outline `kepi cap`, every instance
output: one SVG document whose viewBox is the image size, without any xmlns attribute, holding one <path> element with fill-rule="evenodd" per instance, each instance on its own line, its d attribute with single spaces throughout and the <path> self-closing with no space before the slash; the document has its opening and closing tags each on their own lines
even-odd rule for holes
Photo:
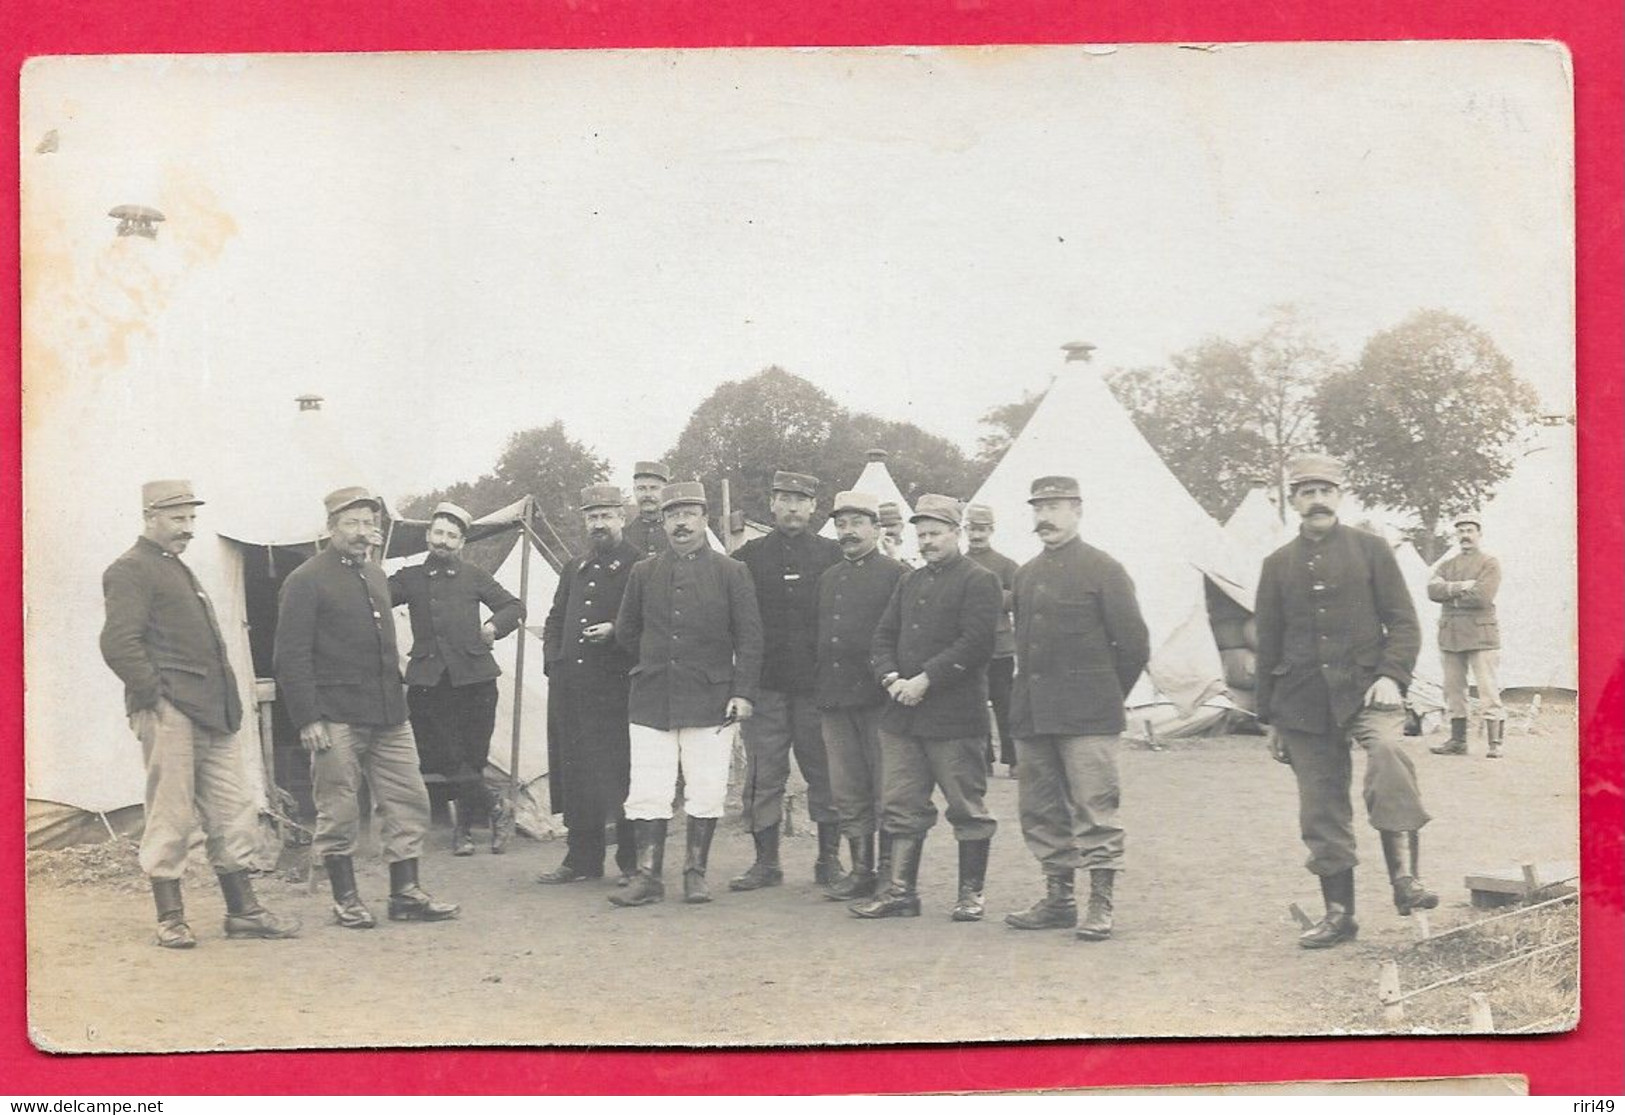
<svg viewBox="0 0 1625 1115">
<path fill-rule="evenodd" d="M 671 507 L 684 504 L 697 504 L 708 508 L 708 501 L 703 483 L 696 481 L 684 481 L 665 485 L 661 493 L 661 510 L 663 511 Z"/>
<path fill-rule="evenodd" d="M 950 496 L 935 494 L 923 494 L 918 500 L 909 522 L 916 523 L 922 519 L 936 520 L 957 528 L 961 525 L 962 513 L 960 501 Z"/>
<path fill-rule="evenodd" d="M 972 503 L 966 507 L 964 519 L 965 525 L 976 525 L 995 526 L 995 518 L 993 510 L 989 505 Z"/>
<path fill-rule="evenodd" d="M 147 482 L 142 487 L 143 510 L 152 511 L 182 506 L 192 506 L 201 505 L 205 502 L 195 496 L 191 481 L 178 479 L 166 479 Z"/>
<path fill-rule="evenodd" d="M 670 483 L 672 478 L 671 470 L 664 462 L 652 461 L 637 461 L 634 466 L 633 475 L 634 479 L 645 476 L 656 478 L 665 483 Z"/>
<path fill-rule="evenodd" d="M 1079 482 L 1075 477 L 1060 475 L 1052 475 L 1038 478 L 1031 482 L 1029 504 L 1048 499 L 1068 499 L 1081 500 L 1081 490 Z"/>
<path fill-rule="evenodd" d="M 783 492 L 802 495 L 812 498 L 816 498 L 819 481 L 815 476 L 786 471 L 776 471 L 772 477 L 771 492 Z"/>
<path fill-rule="evenodd" d="M 459 523 L 464 534 L 467 533 L 473 520 L 471 516 L 465 509 L 449 501 L 443 501 L 435 506 L 430 516 L 431 523 L 435 517 L 447 517 Z"/>
<path fill-rule="evenodd" d="M 1454 517 L 1452 525 L 1457 527 L 1469 523 L 1478 527 L 1482 530 L 1483 524 L 1480 512 L 1475 509 L 1461 512 Z"/>
<path fill-rule="evenodd" d="M 620 488 L 613 484 L 593 484 L 582 488 L 580 494 L 581 503 L 579 509 L 583 512 L 597 508 L 609 507 L 624 508 L 624 500 Z"/>
<path fill-rule="evenodd" d="M 881 516 L 879 497 L 866 493 L 851 491 L 837 493 L 831 512 L 831 519 L 843 513 L 858 512 L 866 514 L 878 522 Z M 898 515 L 898 522 L 902 520 Z"/>
<path fill-rule="evenodd" d="M 323 498 L 327 513 L 330 515 L 356 504 L 364 503 L 369 505 L 376 511 L 382 511 L 382 501 L 367 488 L 362 486 L 349 486 L 334 490 Z"/>
<path fill-rule="evenodd" d="M 1289 492 L 1301 484 L 1318 481 L 1335 485 L 1341 488 L 1346 481 L 1342 465 L 1337 459 L 1325 454 L 1303 454 L 1289 461 L 1287 484 Z"/>
<path fill-rule="evenodd" d="M 882 526 L 899 526 L 904 522 L 899 505 L 894 501 L 884 501 L 879 504 L 878 511 L 878 517 Z"/>
</svg>

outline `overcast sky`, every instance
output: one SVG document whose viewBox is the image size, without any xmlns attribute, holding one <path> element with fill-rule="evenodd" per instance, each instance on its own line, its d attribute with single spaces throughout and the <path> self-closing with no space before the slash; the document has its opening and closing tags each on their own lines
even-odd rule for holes
<svg viewBox="0 0 1625 1115">
<path fill-rule="evenodd" d="M 1208 335 L 1246 336 L 1273 303 L 1294 302 L 1344 356 L 1418 307 L 1446 308 L 1485 327 L 1553 410 L 1572 411 L 1572 129 L 1566 57 L 1541 44 L 1263 45 L 1203 52 L 1170 47 L 411 55 L 42 61 L 24 73 L 23 129 L 30 375 L 48 360 L 76 384 L 157 383 L 200 431 L 230 416 L 286 411 L 300 392 L 322 393 L 372 483 L 396 497 L 488 471 L 508 433 L 556 419 L 618 467 L 671 446 L 691 410 L 718 384 L 776 364 L 816 382 L 845 405 L 915 422 L 973 450 L 980 414 L 1048 381 L 1068 340 L 1094 341 L 1100 366 L 1152 364 Z M 156 241 L 115 240 L 107 209 L 122 202 L 154 205 L 167 215 Z M 64 421 L 36 389 L 34 421 Z"/>
</svg>

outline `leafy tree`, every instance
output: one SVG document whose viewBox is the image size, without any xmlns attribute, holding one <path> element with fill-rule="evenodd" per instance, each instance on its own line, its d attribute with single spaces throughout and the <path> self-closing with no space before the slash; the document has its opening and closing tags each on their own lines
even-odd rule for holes
<svg viewBox="0 0 1625 1115">
<path fill-rule="evenodd" d="M 1417 543 L 1431 561 L 1445 548 L 1437 528 L 1444 518 L 1488 500 L 1513 466 L 1512 441 L 1536 413 L 1537 398 L 1486 332 L 1461 317 L 1439 310 L 1423 310 L 1368 340 L 1357 363 L 1328 377 L 1313 401 L 1320 442 L 1345 461 L 1350 487 L 1361 499 L 1415 512 L 1421 524 Z"/>
<path fill-rule="evenodd" d="M 975 463 L 980 471 L 977 483 L 986 478 L 1022 432 L 1040 404 L 1047 397 L 1049 385 L 1041 391 L 1024 391 L 1021 400 L 990 409 L 979 420 L 979 424 L 989 427 L 989 432 L 979 436 Z"/>
</svg>

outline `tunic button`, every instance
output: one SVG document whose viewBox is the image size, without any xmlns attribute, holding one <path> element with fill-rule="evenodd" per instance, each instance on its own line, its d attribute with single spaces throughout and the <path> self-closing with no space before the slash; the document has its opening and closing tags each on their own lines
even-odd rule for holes
<svg viewBox="0 0 1625 1115">
<path fill-rule="evenodd" d="M 579 658 L 576 660 L 578 665 L 584 664 L 584 659 Z"/>
</svg>

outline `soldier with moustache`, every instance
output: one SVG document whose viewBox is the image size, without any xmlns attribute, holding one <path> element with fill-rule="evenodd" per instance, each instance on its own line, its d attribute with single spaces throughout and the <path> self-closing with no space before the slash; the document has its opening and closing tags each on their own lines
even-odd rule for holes
<svg viewBox="0 0 1625 1115">
<path fill-rule="evenodd" d="M 998 575 L 1003 589 L 1003 607 L 996 630 L 994 654 L 988 665 L 989 700 L 1000 743 L 998 754 L 994 752 L 990 731 L 987 747 L 987 760 L 990 770 L 996 760 L 1004 763 L 1011 774 L 1017 770 L 1016 744 L 1011 735 L 1009 713 L 1015 665 L 1015 641 L 1011 612 L 1017 563 L 991 547 L 991 538 L 995 530 L 995 516 L 992 508 L 983 504 L 970 504 L 965 515 L 966 557 Z"/>
<path fill-rule="evenodd" d="M 333 894 L 335 921 L 346 929 L 371 929 L 377 923 L 359 894 L 352 860 L 360 829 L 358 791 L 364 777 L 382 821 L 383 854 L 390 872 L 389 919 L 434 922 L 458 916 L 459 906 L 435 900 L 419 884 L 419 860 L 430 819 L 430 799 L 422 776 L 400 672 L 389 582 L 368 551 L 378 531 L 383 503 L 364 486 L 337 489 L 325 496 L 329 544 L 287 576 L 281 590 L 273 661 L 279 692 L 304 748 L 311 753 L 317 820 L 311 851 L 324 860 Z"/>
<path fill-rule="evenodd" d="M 643 557 L 654 556 L 670 549 L 661 511 L 661 494 L 664 486 L 671 482 L 671 470 L 665 463 L 654 461 L 637 461 L 634 467 L 633 484 L 633 498 L 637 512 L 623 527 L 623 539 Z"/>
<path fill-rule="evenodd" d="M 1335 459 L 1317 454 L 1298 457 L 1288 465 L 1289 502 L 1301 517 L 1300 535 L 1265 558 L 1256 597 L 1258 719 L 1272 727 L 1270 749 L 1275 760 L 1290 765 L 1298 783 L 1301 835 L 1310 852 L 1307 868 L 1319 878 L 1326 909 L 1325 918 L 1298 938 L 1302 948 L 1325 949 L 1356 937 L 1354 868 L 1358 861 L 1353 823 L 1351 745 L 1365 751 L 1364 801 L 1370 822 L 1379 833 L 1397 911 L 1401 916 L 1439 904 L 1419 878 L 1419 830 L 1431 819 L 1422 804 L 1415 766 L 1402 747 L 1403 699 L 1420 645 L 1420 630 L 1411 597 L 1391 548 L 1379 537 L 1341 524 L 1335 515 L 1342 498 L 1343 468 Z"/>
<path fill-rule="evenodd" d="M 623 537 L 624 505 L 619 487 L 600 483 L 581 489 L 581 506 L 590 548 L 585 555 L 565 563 L 544 630 L 544 658 L 549 679 L 550 767 L 555 810 L 563 812 L 568 847 L 561 865 L 536 877 L 540 884 L 565 884 L 604 876 L 606 823 L 616 824 L 616 857 L 621 886 L 630 885 L 638 867 L 633 825 L 621 809 L 628 792 L 630 739 L 627 712 L 632 654 L 615 640 L 615 620 L 634 565 L 645 556 Z"/>
<path fill-rule="evenodd" d="M 808 475 L 779 470 L 773 476 L 770 506 L 775 530 L 740 547 L 734 555 L 751 573 L 766 638 L 760 689 L 753 717 L 741 729 L 746 759 L 743 804 L 745 821 L 755 843 L 756 857 L 750 869 L 730 881 L 730 890 L 747 891 L 782 884 L 783 873 L 779 858 L 780 832 L 792 751 L 807 785 L 807 808 L 819 836 L 814 882 L 828 886 L 841 875 L 839 822 L 831 800 L 826 752 L 815 694 L 817 653 L 819 577 L 841 559 L 841 547 L 807 529 L 815 504 L 818 479 Z"/>
<path fill-rule="evenodd" d="M 1497 673 L 1500 639 L 1495 600 L 1502 580 L 1499 560 L 1483 551 L 1481 544 L 1482 519 L 1475 511 L 1458 515 L 1453 524 L 1457 532 L 1458 553 L 1441 562 L 1433 571 L 1428 586 L 1429 599 L 1442 604 L 1438 632 L 1446 707 L 1452 731 L 1448 743 L 1430 749 L 1435 755 L 1467 754 L 1468 674 L 1477 686 L 1489 759 L 1500 758 L 1507 716 L 1501 698 Z"/>
<path fill-rule="evenodd" d="M 881 800 L 882 772 L 879 725 L 888 700 L 869 667 L 869 653 L 876 627 L 906 566 L 878 551 L 879 501 L 874 495 L 844 491 L 835 497 L 831 515 L 843 559 L 825 570 L 818 584 L 818 649 L 816 697 L 826 749 L 832 797 L 841 835 L 848 840 L 852 870 L 829 886 L 825 895 L 835 901 L 871 896 L 880 877 L 890 881 L 890 836 L 881 833 L 878 862 L 875 848 Z"/>
<path fill-rule="evenodd" d="M 388 577 L 392 604 L 407 606 L 413 637 L 406 673 L 407 702 L 422 771 L 440 775 L 455 790 L 453 855 L 468 856 L 476 851 L 470 829 L 477 818 L 489 821 L 491 852 L 505 852 L 505 802 L 486 785 L 484 774 L 495 724 L 498 695 L 496 679 L 501 672 L 490 650 L 496 641 L 515 631 L 525 616 L 524 604 L 483 569 L 461 559 L 472 516 L 455 503 L 443 502 L 434 507 L 426 532 L 427 554 L 423 563 L 405 567 Z M 482 621 L 481 606 L 490 612 Z"/>
<path fill-rule="evenodd" d="M 226 901 L 225 934 L 233 938 L 289 938 L 298 935 L 300 921 L 265 910 L 255 896 L 248 874 L 257 841 L 258 811 L 249 792 L 244 761 L 236 736 L 241 724 L 241 699 L 212 604 L 190 568 L 180 559 L 194 536 L 197 507 L 204 505 L 187 480 L 156 480 L 142 485 L 143 534 L 103 573 L 106 619 L 99 643 L 104 660 L 125 685 L 125 707 L 146 766 L 145 823 L 139 851 L 140 870 L 150 879 L 158 920 L 156 944 L 168 949 L 190 949 L 198 943 L 185 918 L 181 882 L 192 837 L 201 820 L 207 854 Z"/>
<path fill-rule="evenodd" d="M 986 665 L 991 656 L 1002 593 L 998 578 L 960 553 L 961 507 L 957 499 L 930 493 L 919 498 L 912 520 L 925 566 L 907 573 L 897 583 L 871 643 L 871 668 L 890 700 L 881 718 L 883 830 L 893 841 L 890 884 L 872 898 L 848 907 L 852 915 L 863 918 L 916 917 L 920 912 L 917 878 L 923 840 L 937 819 L 932 786 L 942 790 L 959 851 L 958 895 L 951 916 L 955 922 L 981 921 L 985 912 L 982 895 L 990 846 L 997 824 L 984 804 L 987 776 L 984 754 L 987 713 Z"/>
</svg>

